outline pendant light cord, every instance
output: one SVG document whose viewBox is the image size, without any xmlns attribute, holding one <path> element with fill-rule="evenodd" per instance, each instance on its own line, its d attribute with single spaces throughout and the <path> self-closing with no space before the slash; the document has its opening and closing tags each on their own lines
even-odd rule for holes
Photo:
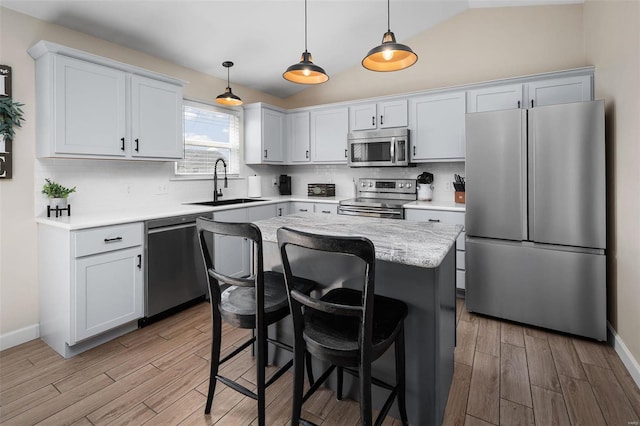
<svg viewBox="0 0 640 426">
<path fill-rule="evenodd" d="M 390 29 L 390 0 L 388 0 L 388 32 L 392 31 Z"/>
<path fill-rule="evenodd" d="M 305 52 L 307 52 L 307 0 L 305 0 Z"/>
<path fill-rule="evenodd" d="M 227 88 L 230 88 L 230 72 L 229 68 L 231 67 L 226 67 L 228 72 L 228 79 Z"/>
</svg>

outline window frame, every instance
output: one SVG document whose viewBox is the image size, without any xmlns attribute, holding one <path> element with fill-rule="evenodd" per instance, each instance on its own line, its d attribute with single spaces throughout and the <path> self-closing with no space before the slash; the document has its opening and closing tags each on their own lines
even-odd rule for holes
<svg viewBox="0 0 640 426">
<path fill-rule="evenodd" d="M 185 150 L 186 144 L 184 120 L 185 118 L 185 106 L 190 106 L 194 107 L 236 116 L 238 120 L 238 138 L 236 152 L 238 159 L 238 164 L 237 171 L 227 173 L 228 178 L 240 178 L 242 173 L 243 164 L 244 117 L 244 111 L 242 107 L 225 107 L 197 99 L 183 98 L 182 107 L 183 130 L 182 134 L 183 138 L 183 150 Z M 177 171 L 179 162 L 185 159 L 173 162 L 173 179 L 178 180 L 201 180 L 212 179 L 214 174 L 213 171 L 206 173 L 180 173 Z"/>
</svg>

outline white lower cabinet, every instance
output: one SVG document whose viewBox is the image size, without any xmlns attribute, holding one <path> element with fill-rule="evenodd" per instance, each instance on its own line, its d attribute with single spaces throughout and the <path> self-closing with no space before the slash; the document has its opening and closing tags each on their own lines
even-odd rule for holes
<svg viewBox="0 0 640 426">
<path fill-rule="evenodd" d="M 437 222 L 447 224 L 456 224 L 464 226 L 465 222 L 465 212 L 436 210 L 416 209 L 405 209 L 405 219 L 409 221 Z M 463 230 L 456 240 L 456 288 L 464 290 L 465 288 L 465 232 Z"/>
<path fill-rule="evenodd" d="M 72 291 L 72 299 L 74 307 L 71 313 L 72 317 L 71 342 L 78 342 L 143 316 L 143 286 L 141 269 L 142 263 L 142 251 L 140 246 L 129 249 L 113 251 L 101 254 L 75 259 L 75 285 Z"/>
<path fill-rule="evenodd" d="M 337 214 L 337 204 L 333 203 L 314 203 L 314 213 L 329 214 Z"/>
<path fill-rule="evenodd" d="M 143 242 L 143 223 L 132 223 L 73 231 L 40 224 L 38 231 L 39 253 L 38 259 L 40 307 L 40 337 L 65 358 L 75 355 L 137 328 L 137 320 L 144 315 Z"/>
<path fill-rule="evenodd" d="M 296 201 L 291 203 L 290 214 L 301 213 L 314 212 L 314 203 L 310 202 L 302 202 Z"/>
<path fill-rule="evenodd" d="M 297 213 L 305 213 L 312 212 L 324 214 L 337 214 L 338 203 L 307 202 L 295 201 L 290 203 L 291 207 L 289 212 L 292 214 Z"/>
</svg>

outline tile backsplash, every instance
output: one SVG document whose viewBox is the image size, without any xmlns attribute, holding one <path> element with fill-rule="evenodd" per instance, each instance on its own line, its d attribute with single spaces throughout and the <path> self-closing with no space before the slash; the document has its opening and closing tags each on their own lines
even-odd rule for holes
<svg viewBox="0 0 640 426">
<path fill-rule="evenodd" d="M 70 196 L 69 201 L 75 214 L 90 213 L 108 210 L 158 207 L 173 203 L 200 201 L 212 199 L 213 183 L 211 179 L 191 180 L 175 179 L 172 162 L 132 161 L 118 160 L 36 159 L 35 176 L 35 215 L 46 214 L 47 198 L 40 192 L 45 178 L 50 178 L 67 187 L 77 186 L 77 191 Z M 247 183 L 246 176 L 256 174 L 262 176 L 262 197 L 278 196 L 278 189 L 272 183 L 281 173 L 291 175 L 293 195 L 306 195 L 308 183 L 334 183 L 337 198 L 347 198 L 355 195 L 354 180 L 361 178 L 415 178 L 424 171 L 434 174 L 434 201 L 454 201 L 454 191 L 451 184 L 454 173 L 464 175 L 464 163 L 460 162 L 419 164 L 415 167 L 383 168 L 350 168 L 345 165 L 243 166 L 241 178 L 228 179 L 228 188 L 223 190 L 226 198 L 247 197 Z"/>
</svg>

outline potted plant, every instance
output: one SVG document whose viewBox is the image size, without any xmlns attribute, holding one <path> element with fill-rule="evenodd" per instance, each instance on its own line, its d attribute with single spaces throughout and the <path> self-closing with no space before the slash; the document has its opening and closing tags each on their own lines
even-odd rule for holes
<svg viewBox="0 0 640 426">
<path fill-rule="evenodd" d="M 53 181 L 48 178 L 45 179 L 46 182 L 43 186 L 42 193 L 46 195 L 49 199 L 51 208 L 66 208 L 68 201 L 67 199 L 70 194 L 76 191 L 76 187 L 70 188 L 65 187 Z"/>
<path fill-rule="evenodd" d="M 0 152 L 6 152 L 5 141 L 12 140 L 15 134 L 14 127 L 21 127 L 21 122 L 24 121 L 22 108 L 23 104 L 14 101 L 9 97 L 2 97 L 0 100 Z"/>
</svg>

